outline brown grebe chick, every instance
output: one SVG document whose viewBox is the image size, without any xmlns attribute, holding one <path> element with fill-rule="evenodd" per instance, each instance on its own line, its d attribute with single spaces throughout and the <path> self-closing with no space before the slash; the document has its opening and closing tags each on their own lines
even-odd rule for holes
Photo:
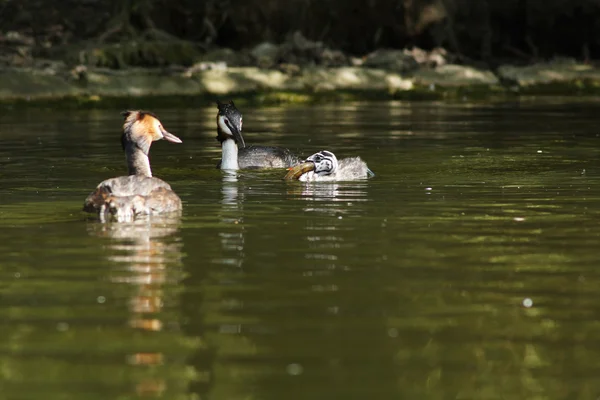
<svg viewBox="0 0 600 400">
<path fill-rule="evenodd" d="M 217 120 L 217 139 L 221 142 L 222 150 L 222 159 L 217 166 L 218 168 L 231 170 L 255 168 L 286 168 L 303 161 L 285 148 L 270 146 L 246 146 L 242 134 L 242 115 L 232 101 L 228 103 L 217 102 L 218 109 Z"/>
<path fill-rule="evenodd" d="M 122 176 L 105 180 L 87 197 L 84 203 L 84 211 L 98 214 L 103 222 L 107 213 L 114 215 L 117 221 L 130 221 L 137 215 L 148 215 L 180 211 L 182 207 L 181 201 L 171 188 L 169 184 L 160 179 L 152 177 L 149 159 L 149 153 L 152 142 L 162 139 L 175 143 L 182 143 L 178 137 L 166 131 L 156 116 L 150 112 L 142 111 L 127 111 L 121 114 L 125 117 L 121 141 L 126 157 L 129 176 Z"/>
<path fill-rule="evenodd" d="M 319 181 L 347 181 L 367 179 L 374 176 L 374 174 L 360 157 L 351 157 L 342 159 L 338 161 L 337 157 L 330 151 L 323 150 L 310 156 L 303 162 L 290 168 L 284 179 L 289 180 L 298 180 L 306 182 Z"/>
</svg>

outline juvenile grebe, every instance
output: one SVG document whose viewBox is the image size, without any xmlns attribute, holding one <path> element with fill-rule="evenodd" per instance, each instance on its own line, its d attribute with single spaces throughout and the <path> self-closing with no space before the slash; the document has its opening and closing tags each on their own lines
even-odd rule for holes
<svg viewBox="0 0 600 400">
<path fill-rule="evenodd" d="M 219 110 L 217 116 L 217 139 L 221 142 L 222 150 L 222 159 L 217 166 L 219 169 L 228 169 L 232 170 L 254 168 L 286 168 L 303 161 L 285 148 L 270 146 L 250 146 L 246 147 L 242 134 L 242 114 L 235 106 L 233 102 L 223 103 L 218 101 L 217 104 Z"/>
<path fill-rule="evenodd" d="M 310 156 L 303 162 L 290 168 L 284 179 L 289 180 L 298 180 L 306 182 L 315 181 L 345 181 L 366 179 L 375 175 L 360 157 L 353 157 L 342 159 L 338 161 L 335 155 L 328 151 L 324 150 Z"/>
<path fill-rule="evenodd" d="M 107 213 L 113 214 L 119 222 L 131 220 L 137 215 L 143 214 L 147 215 L 179 211 L 182 207 L 180 198 L 173 192 L 169 184 L 152 176 L 148 155 L 152 142 L 162 139 L 175 143 L 182 143 L 179 138 L 165 130 L 156 116 L 152 113 L 144 111 L 128 111 L 121 113 L 125 118 L 121 140 L 126 157 L 129 176 L 122 176 L 105 180 L 86 198 L 83 209 L 87 212 L 98 213 L 102 221 Z"/>
</svg>

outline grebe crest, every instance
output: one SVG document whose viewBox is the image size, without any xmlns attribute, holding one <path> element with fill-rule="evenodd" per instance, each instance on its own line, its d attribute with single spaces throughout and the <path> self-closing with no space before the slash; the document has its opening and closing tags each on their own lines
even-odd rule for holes
<svg viewBox="0 0 600 400">
<path fill-rule="evenodd" d="M 127 150 L 127 143 L 134 144 L 146 154 L 148 154 L 152 142 L 164 139 L 170 142 L 177 143 L 182 143 L 181 139 L 165 130 L 157 116 L 153 113 L 147 111 L 137 110 L 135 111 L 125 111 L 121 113 L 125 118 L 123 126 L 123 134 L 121 139 L 123 150 Z"/>
</svg>

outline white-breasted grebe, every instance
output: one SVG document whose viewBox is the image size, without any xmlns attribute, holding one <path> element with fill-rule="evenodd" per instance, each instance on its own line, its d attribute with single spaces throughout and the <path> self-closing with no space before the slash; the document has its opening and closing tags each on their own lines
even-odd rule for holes
<svg viewBox="0 0 600 400">
<path fill-rule="evenodd" d="M 308 157 L 305 161 L 290 168 L 284 179 L 289 180 L 298 180 L 306 182 L 319 181 L 346 181 L 367 179 L 374 176 L 374 174 L 360 157 L 351 157 L 342 159 L 338 161 L 335 155 L 331 151 L 323 150 Z"/>
<path fill-rule="evenodd" d="M 178 137 L 165 130 L 155 114 L 145 111 L 127 111 L 122 113 L 125 118 L 121 140 L 126 157 L 129 176 L 122 176 L 105 180 L 99 184 L 96 188 L 85 200 L 83 210 L 87 212 L 98 213 L 101 220 L 105 219 L 106 213 L 113 214 L 118 221 L 130 221 L 137 215 L 148 215 L 180 211 L 182 207 L 181 201 L 171 188 L 169 184 L 160 179 L 152 177 L 149 159 L 149 153 L 152 142 L 162 139 L 175 143 L 183 143 Z"/>
<path fill-rule="evenodd" d="M 218 109 L 217 120 L 217 139 L 221 142 L 222 150 L 222 159 L 217 166 L 218 168 L 231 170 L 255 168 L 286 168 L 295 165 L 303 160 L 291 153 L 289 149 L 272 146 L 246 146 L 242 134 L 242 115 L 232 101 L 227 103 L 217 102 Z"/>
</svg>

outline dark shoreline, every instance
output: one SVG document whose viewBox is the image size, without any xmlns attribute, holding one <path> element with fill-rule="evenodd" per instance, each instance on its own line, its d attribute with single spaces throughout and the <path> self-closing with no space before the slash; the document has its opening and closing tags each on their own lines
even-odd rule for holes
<svg viewBox="0 0 600 400">
<path fill-rule="evenodd" d="M 135 68 L 116 70 L 97 68 L 73 70 L 46 67 L 28 68 L 7 67 L 0 69 L 0 105 L 7 107 L 126 107 L 134 104 L 144 106 L 160 104 L 176 106 L 204 105 L 218 98 L 229 98 L 258 103 L 301 103 L 364 100 L 474 100 L 512 99 L 524 96 L 579 96 L 600 95 L 600 68 L 567 60 L 520 67 L 504 65 L 495 71 L 454 64 L 448 64 L 436 67 L 421 67 L 409 73 L 401 73 L 389 70 L 361 66 L 351 67 L 301 67 L 290 74 L 279 70 L 254 67 L 238 67 L 200 70 Z"/>
</svg>

